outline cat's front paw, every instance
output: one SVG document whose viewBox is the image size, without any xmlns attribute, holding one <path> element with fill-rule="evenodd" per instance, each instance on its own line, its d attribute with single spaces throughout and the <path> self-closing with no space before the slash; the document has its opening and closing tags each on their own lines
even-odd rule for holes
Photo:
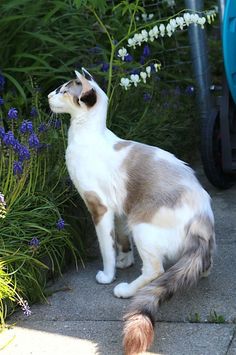
<svg viewBox="0 0 236 355">
<path fill-rule="evenodd" d="M 115 296 L 119 298 L 128 298 L 133 296 L 135 292 L 131 289 L 133 288 L 129 286 L 131 285 L 127 283 L 120 283 L 115 287 L 113 291 Z"/>
<path fill-rule="evenodd" d="M 96 276 L 96 279 L 98 283 L 103 284 L 107 284 L 111 283 L 114 279 L 114 275 L 106 274 L 102 271 L 99 271 Z"/>
</svg>

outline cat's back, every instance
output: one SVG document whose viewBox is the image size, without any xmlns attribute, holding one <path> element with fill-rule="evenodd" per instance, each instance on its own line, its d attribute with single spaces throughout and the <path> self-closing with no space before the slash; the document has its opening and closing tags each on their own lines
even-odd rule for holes
<svg viewBox="0 0 236 355">
<path fill-rule="evenodd" d="M 157 147 L 144 144 L 132 141 L 120 140 L 114 143 L 114 150 L 120 153 L 124 151 L 122 167 L 126 171 L 129 176 L 136 177 L 141 181 L 149 179 L 147 178 L 152 178 L 160 183 L 164 183 L 168 185 L 177 184 L 184 180 L 192 180 L 193 183 L 198 183 L 193 170 L 187 165 L 172 154 L 164 150 Z"/>
</svg>

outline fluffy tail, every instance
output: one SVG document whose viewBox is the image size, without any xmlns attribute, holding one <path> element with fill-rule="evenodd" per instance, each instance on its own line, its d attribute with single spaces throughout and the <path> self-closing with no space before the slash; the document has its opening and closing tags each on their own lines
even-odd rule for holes
<svg viewBox="0 0 236 355">
<path fill-rule="evenodd" d="M 194 219 L 187 229 L 187 244 L 183 254 L 179 261 L 170 268 L 162 275 L 139 291 L 134 298 L 131 304 L 130 311 L 125 315 L 124 338 L 123 342 L 126 355 L 135 355 L 145 351 L 152 343 L 154 336 L 154 330 L 155 318 L 158 306 L 161 302 L 169 298 L 179 289 L 192 286 L 196 283 L 202 273 L 206 272 L 211 267 L 212 259 L 212 255 L 215 245 L 214 227 L 210 218 L 201 216 Z"/>
</svg>

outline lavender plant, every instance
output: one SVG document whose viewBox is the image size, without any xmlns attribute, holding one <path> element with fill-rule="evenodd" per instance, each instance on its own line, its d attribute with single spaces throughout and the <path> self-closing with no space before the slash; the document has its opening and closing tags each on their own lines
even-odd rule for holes
<svg viewBox="0 0 236 355">
<path fill-rule="evenodd" d="M 34 94 L 28 110 L 22 104 L 18 105 L 19 98 L 3 89 L 7 80 L 0 75 L 1 91 L 0 122 L 0 254 L 0 321 L 2 325 L 6 316 L 15 305 L 19 305 L 27 317 L 31 314 L 29 304 L 44 297 L 44 289 L 49 272 L 53 274 L 60 271 L 64 264 L 66 253 L 70 252 L 76 263 L 79 255 L 62 215 L 65 204 L 71 197 L 70 188 L 66 183 L 67 175 L 63 159 L 59 159 L 64 154 L 64 126 L 53 119 L 49 119 L 40 107 L 39 93 Z M 55 144 L 60 138 L 62 145 Z"/>
</svg>

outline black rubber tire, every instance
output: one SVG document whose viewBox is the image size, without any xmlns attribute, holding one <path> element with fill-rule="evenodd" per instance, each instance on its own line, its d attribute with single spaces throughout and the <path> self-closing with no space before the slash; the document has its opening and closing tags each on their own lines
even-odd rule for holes
<svg viewBox="0 0 236 355">
<path fill-rule="evenodd" d="M 201 156 L 204 170 L 207 177 L 210 182 L 216 187 L 220 189 L 228 189 L 234 185 L 234 179 L 233 175 L 225 173 L 222 168 L 221 148 L 220 127 L 220 113 L 219 108 L 214 108 L 211 113 L 207 120 L 202 124 L 201 135 Z"/>
</svg>

